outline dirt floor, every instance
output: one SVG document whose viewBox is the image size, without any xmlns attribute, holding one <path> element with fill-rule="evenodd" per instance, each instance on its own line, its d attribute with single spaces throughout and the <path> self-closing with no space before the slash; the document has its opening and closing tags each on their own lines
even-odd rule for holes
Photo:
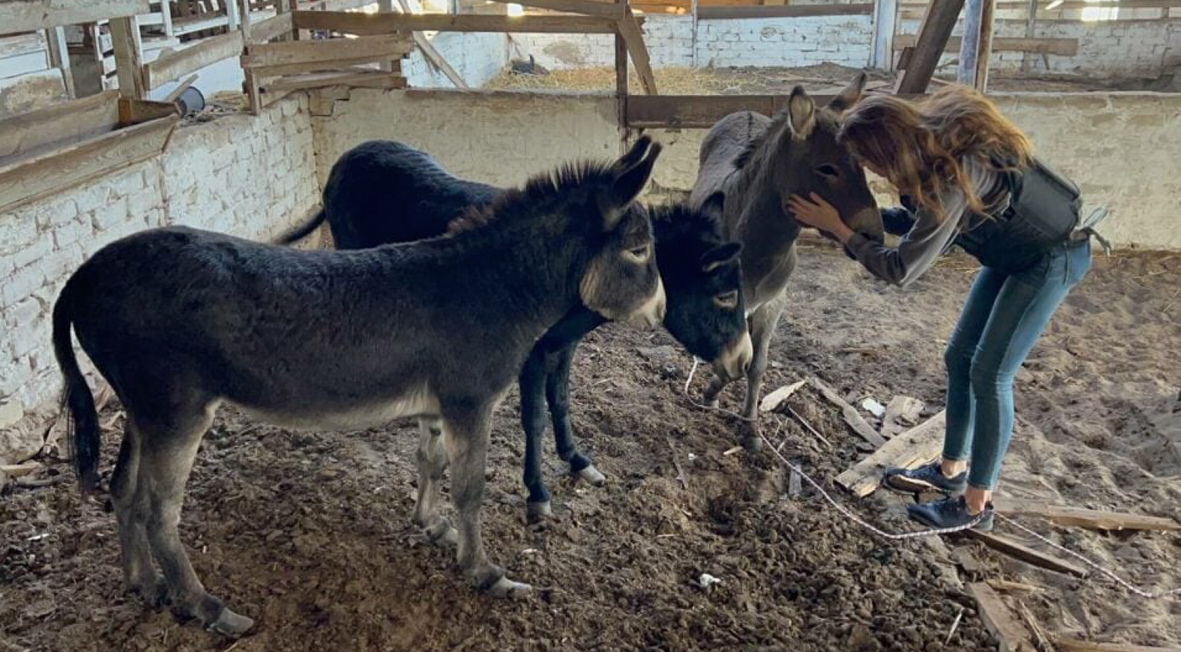
<svg viewBox="0 0 1181 652">
<path fill-rule="evenodd" d="M 464 585 L 450 553 L 426 544 L 408 523 L 414 493 L 416 432 L 411 423 L 351 434 L 285 432 L 223 411 L 202 447 L 189 488 L 181 533 L 208 588 L 257 621 L 255 634 L 234 644 L 142 607 L 122 592 L 114 518 L 99 500 L 80 500 L 67 465 L 56 462 L 0 495 L 0 650 L 417 650 L 986 650 L 993 644 L 963 581 L 1005 579 L 1035 587 L 1003 594 L 1012 609 L 1023 603 L 1046 631 L 1147 645 L 1181 644 L 1181 599 L 1144 601 L 1102 579 L 1084 581 L 1027 566 L 960 537 L 885 542 L 831 510 L 809 486 L 793 499 L 784 470 L 771 454 L 724 453 L 737 443 L 737 423 L 723 413 L 698 410 L 682 393 L 691 361 L 666 333 L 609 325 L 592 334 L 580 348 L 573 375 L 573 419 L 582 443 L 611 481 L 602 489 L 571 485 L 554 455 L 546 459 L 557 519 L 541 525 L 525 525 L 519 465 L 523 449 L 515 391 L 496 414 L 484 512 L 485 536 L 492 557 L 538 590 L 524 601 L 492 601 Z M 1181 256 L 1128 254 L 1098 260 L 1094 271 L 1068 301 L 1018 377 L 1019 423 L 1002 488 L 1009 496 L 1181 518 L 1181 434 L 1178 393 L 1181 341 Z M 971 260 L 951 256 L 905 292 L 871 281 L 855 264 L 827 247 L 806 247 L 790 291 L 794 301 L 774 343 L 769 389 L 815 374 L 852 400 L 910 395 L 926 401 L 928 415 L 942 406 L 942 347 L 972 276 Z M 1152 591 L 1181 586 L 1181 537 L 1176 533 L 1102 534 L 1027 518 L 1023 522 Z M 831 448 L 784 416 L 769 414 L 765 431 L 823 484 L 865 455 L 865 444 L 807 387 L 788 403 L 823 434 Z M 858 501 L 837 490 L 838 497 L 882 529 L 908 531 L 898 497 L 882 492 Z M 104 476 L 113 463 L 123 416 L 112 403 L 105 411 Z M 952 560 L 967 552 L 983 566 L 968 573 Z M 703 572 L 722 580 L 706 590 L 696 585 Z M 725 396 L 724 406 L 737 409 L 741 387 Z M 1000 533 L 1028 539 L 1001 524 Z"/>
</svg>

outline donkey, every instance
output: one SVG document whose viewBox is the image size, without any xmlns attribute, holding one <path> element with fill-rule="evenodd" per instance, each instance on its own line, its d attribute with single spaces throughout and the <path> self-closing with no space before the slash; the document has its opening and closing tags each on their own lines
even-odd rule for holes
<svg viewBox="0 0 1181 652">
<path fill-rule="evenodd" d="M 74 354 L 70 330 L 124 404 L 128 421 L 111 484 L 127 583 L 151 604 L 170 603 L 174 611 L 224 635 L 240 636 L 254 624 L 205 591 L 190 563 L 177 532 L 184 488 L 200 441 L 221 402 L 230 402 L 268 422 L 294 427 L 350 430 L 378 426 L 398 417 L 440 417 L 442 436 L 427 432 L 418 449 L 419 483 L 413 518 L 434 542 L 457 543 L 458 560 L 469 579 L 495 597 L 529 590 L 487 559 L 481 538 L 480 515 L 491 416 L 540 335 L 580 304 L 612 318 L 641 318 L 652 325 L 664 317 L 664 293 L 652 249 L 651 227 L 643 208 L 632 202 L 649 178 L 661 146 L 644 139 L 615 163 L 581 163 L 535 178 L 454 222 L 447 236 L 359 251 L 302 251 L 181 227 L 148 230 L 113 242 L 96 253 L 69 278 L 53 308 L 54 351 L 65 380 L 64 404 L 72 415 L 75 466 L 84 493 L 96 487 L 100 437 L 94 401 Z M 438 513 L 439 481 L 449 463 L 453 468 L 451 493 L 458 512 L 458 532 Z M 153 556 L 163 569 L 163 583 L 152 566 Z"/>
<path fill-rule="evenodd" d="M 392 242 L 408 242 L 445 232 L 448 222 L 471 206 L 491 203 L 503 190 L 490 185 L 459 179 L 447 171 L 429 154 L 395 141 L 368 141 L 348 151 L 334 164 L 324 190 L 324 207 L 317 216 L 280 240 L 288 244 L 305 237 L 327 220 L 337 249 L 369 248 Z M 668 298 L 664 327 L 696 357 L 711 361 L 719 377 L 736 378 L 744 375 L 752 350 L 743 312 L 738 244 L 722 241 L 718 216 L 680 206 L 650 207 L 658 266 Z M 550 495 L 541 470 L 542 439 L 545 429 L 544 401 L 549 403 L 558 454 L 576 478 L 601 486 L 607 479 L 577 447 L 569 418 L 569 374 L 574 352 L 581 339 L 607 319 L 586 307 L 578 307 L 549 330 L 535 345 L 519 375 L 522 426 L 526 436 L 523 480 L 528 492 L 527 513 L 531 521 L 550 514 Z M 420 428 L 432 427 L 427 420 L 420 421 Z"/>
<path fill-rule="evenodd" d="M 750 111 L 730 114 L 714 125 L 704 138 L 699 155 L 700 169 L 689 200 L 691 205 L 721 212 L 724 238 L 741 243 L 742 285 L 754 355 L 746 374 L 747 386 L 744 410 L 745 429 L 743 443 L 751 451 L 761 447 L 756 411 L 772 335 L 786 304 L 785 288 L 797 261 L 795 242 L 802 228 L 790 215 L 785 203 L 792 194 L 818 193 L 838 209 L 850 228 L 880 242 L 884 239 L 881 218 L 863 170 L 836 139 L 841 113 L 859 100 L 867 77 L 862 72 L 825 107 L 819 109 L 800 85 L 792 90 L 785 109 L 772 119 Z M 733 379 L 716 375 L 704 391 L 703 402 L 716 406 L 720 392 Z"/>
</svg>

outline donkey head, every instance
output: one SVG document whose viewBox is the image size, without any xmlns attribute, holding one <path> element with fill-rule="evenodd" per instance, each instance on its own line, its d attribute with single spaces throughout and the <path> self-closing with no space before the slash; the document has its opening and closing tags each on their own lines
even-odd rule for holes
<svg viewBox="0 0 1181 652">
<path fill-rule="evenodd" d="M 723 242 L 720 233 L 720 208 L 707 205 L 696 211 L 682 205 L 655 207 L 650 210 L 655 233 L 658 264 L 668 298 L 668 307 L 664 322 L 665 328 L 695 357 L 712 362 L 717 375 L 734 380 L 743 375 L 752 358 L 752 347 L 745 320 L 745 307 L 741 289 L 740 244 Z"/>
<path fill-rule="evenodd" d="M 860 99 L 866 80 L 864 73 L 859 73 L 856 78 L 824 107 L 818 108 L 801 86 L 796 86 L 789 97 L 787 106 L 778 119 L 784 122 L 784 128 L 777 134 L 779 154 L 774 157 L 773 180 L 782 195 L 778 198 L 787 213 L 786 202 L 791 193 L 806 197 L 811 193 L 817 193 L 836 208 L 849 228 L 872 240 L 884 241 L 884 231 L 877 205 L 868 185 L 864 171 L 837 138 L 842 113 Z"/>
<path fill-rule="evenodd" d="M 660 323 L 664 317 L 666 300 L 663 284 L 657 266 L 651 226 L 646 210 L 634 200 L 646 185 L 662 146 L 645 136 L 604 172 L 602 183 L 593 190 L 589 209 L 598 213 L 597 219 L 589 220 L 593 228 L 601 229 L 602 246 L 593 252 L 580 285 L 580 297 L 585 306 L 609 319 L 623 319 L 653 325 Z"/>
</svg>

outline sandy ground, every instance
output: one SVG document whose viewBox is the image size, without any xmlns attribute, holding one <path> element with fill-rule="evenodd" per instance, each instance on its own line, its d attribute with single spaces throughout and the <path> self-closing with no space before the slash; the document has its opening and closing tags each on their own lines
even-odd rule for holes
<svg viewBox="0 0 1181 652">
<path fill-rule="evenodd" d="M 519 464 L 523 448 L 514 392 L 496 414 L 483 520 L 491 556 L 538 590 L 524 601 L 493 601 L 464 586 L 451 554 L 425 544 L 410 526 L 416 433 L 411 423 L 360 433 L 293 433 L 254 424 L 224 410 L 202 447 L 189 488 L 181 533 L 208 588 L 257 621 L 256 634 L 234 644 L 136 604 L 122 592 L 114 518 L 99 501 L 81 501 L 67 466 L 57 462 L 35 477 L 47 487 L 8 487 L 0 501 L 0 650 L 419 650 L 985 650 L 993 644 L 962 581 L 1004 578 L 1038 588 L 1004 595 L 1011 608 L 1021 599 L 1047 631 L 1146 645 L 1181 644 L 1181 600 L 1144 601 L 1102 579 L 1080 580 L 1027 566 L 961 538 L 886 541 L 875 538 L 827 506 L 810 488 L 791 499 L 784 470 L 769 453 L 724 455 L 737 441 L 737 424 L 723 413 L 698 411 L 681 392 L 691 361 L 665 333 L 609 325 L 592 334 L 580 349 L 574 370 L 573 419 L 582 442 L 611 481 L 604 489 L 573 486 L 553 456 L 545 463 L 555 496 L 556 520 L 532 527 L 524 523 Z M 1008 495 L 1181 518 L 1181 426 L 1177 410 L 1181 341 L 1181 256 L 1148 253 L 1099 259 L 1093 272 L 1068 301 L 1018 377 L 1019 425 L 1002 480 Z M 853 262 L 825 247 L 809 247 L 790 291 L 794 300 L 773 348 L 770 389 L 815 374 L 849 397 L 911 395 L 926 401 L 929 414 L 942 406 L 942 347 L 973 273 L 969 258 L 949 257 L 906 292 L 871 281 Z M 1097 533 L 1031 519 L 1021 521 L 1152 591 L 1181 586 L 1181 537 L 1176 533 Z M 790 403 L 834 444 L 828 448 L 794 422 L 773 414 L 766 424 L 789 457 L 826 484 L 866 452 L 829 406 L 805 388 Z M 857 501 L 838 491 L 837 495 L 878 527 L 906 531 L 898 500 L 879 494 Z M 103 472 L 109 475 L 122 423 L 117 404 L 108 409 Z M 955 568 L 951 555 L 966 550 L 984 565 L 976 575 Z M 703 572 L 722 580 L 706 591 L 694 584 Z M 742 389 L 733 387 L 723 404 L 736 409 Z"/>
</svg>

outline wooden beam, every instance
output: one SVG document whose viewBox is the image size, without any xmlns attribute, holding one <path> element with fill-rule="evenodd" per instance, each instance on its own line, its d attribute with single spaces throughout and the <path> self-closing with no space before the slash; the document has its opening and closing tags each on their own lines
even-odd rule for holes
<svg viewBox="0 0 1181 652">
<path fill-rule="evenodd" d="M 63 27 L 59 26 L 45 30 L 51 65 L 57 68 L 61 71 L 67 95 L 70 99 L 77 98 L 66 39 Z"/>
<path fill-rule="evenodd" d="M 880 448 L 888 442 L 866 421 L 854 407 L 847 402 L 829 386 L 816 377 L 811 377 L 808 382 L 819 391 L 825 399 L 841 410 L 843 419 L 850 428 L 863 439 L 876 448 Z"/>
<path fill-rule="evenodd" d="M 144 100 L 120 97 L 118 101 L 119 123 L 122 127 L 130 126 L 179 114 L 179 110 L 175 103 Z"/>
<path fill-rule="evenodd" d="M 925 92 L 957 21 L 964 0 L 931 0 L 919 30 L 914 51 L 905 69 L 898 79 L 895 89 L 898 94 L 916 94 Z"/>
<path fill-rule="evenodd" d="M 527 7 L 592 16 L 607 18 L 613 20 L 620 20 L 624 15 L 624 6 L 616 3 L 601 2 L 596 0 L 492 0 L 499 3 L 512 3 Z"/>
<path fill-rule="evenodd" d="M 1057 636 L 1054 640 L 1056 647 L 1063 652 L 1181 652 L 1181 646 L 1159 647 L 1142 646 L 1119 643 L 1096 643 L 1065 636 Z"/>
<path fill-rule="evenodd" d="M 525 16 L 515 17 L 494 15 L 404 14 L 368 14 L 352 12 L 295 11 L 293 15 L 295 26 L 301 29 L 328 30 L 357 35 L 370 35 L 387 34 L 400 31 L 441 31 L 511 33 L 602 33 L 615 34 L 616 22 L 610 19 L 588 16 Z"/>
<path fill-rule="evenodd" d="M 179 118 L 173 117 L 153 121 L 115 131 L 89 139 L 70 147 L 53 151 L 26 161 L 17 162 L 0 168 L 0 211 L 7 211 L 24 204 L 101 177 L 114 171 L 156 156 L 161 152 Z"/>
<path fill-rule="evenodd" d="M 788 95 L 687 95 L 629 96 L 627 110 L 627 124 L 629 128 L 710 128 L 723 117 L 735 112 L 750 111 L 772 116 L 785 107 Z M 830 102 L 834 95 L 811 95 L 817 106 Z"/>
<path fill-rule="evenodd" d="M 314 40 L 248 45 L 241 59 L 242 66 L 252 70 L 257 76 L 267 76 L 331 70 L 346 66 L 403 57 L 412 51 L 413 43 L 408 34 L 388 34 L 349 39 Z"/>
<path fill-rule="evenodd" d="M 0 34 L 13 34 L 53 28 L 60 26 L 95 22 L 112 18 L 121 18 L 150 13 L 148 0 L 6 0 L 0 3 Z"/>
<path fill-rule="evenodd" d="M 406 79 L 400 71 L 392 72 L 373 70 L 366 71 L 353 71 L 314 73 L 286 76 L 261 84 L 260 89 L 262 93 L 273 93 L 336 86 L 392 89 L 406 87 Z"/>
<path fill-rule="evenodd" d="M 1068 561 L 1037 551 L 1009 538 L 1000 535 L 974 530 L 966 530 L 966 534 L 984 543 L 990 547 L 1027 563 L 1050 570 L 1079 577 L 1086 577 L 1089 573 L 1085 568 Z"/>
<path fill-rule="evenodd" d="M 626 8 L 624 17 L 618 21 L 618 33 L 623 39 L 632 62 L 636 67 L 641 84 L 648 95 L 658 95 L 655 77 L 650 64 L 649 53 L 640 28 L 630 8 Z"/>
<path fill-rule="evenodd" d="M 141 40 L 136 18 L 132 17 L 110 19 L 110 27 L 120 94 L 125 97 L 144 99 L 147 92 L 143 73 Z"/>
<path fill-rule="evenodd" d="M 957 83 L 973 87 L 983 92 L 987 83 L 987 74 L 991 49 L 995 0 L 967 0 L 965 11 L 964 36 L 961 40 L 961 47 L 959 53 L 959 66 L 957 72 Z"/>
<path fill-rule="evenodd" d="M 55 104 L 45 108 L 0 120 L 0 161 L 12 157 L 26 155 L 52 143 L 65 141 L 109 131 L 115 128 L 118 122 L 117 91 L 111 90 L 77 100 Z"/>
<path fill-rule="evenodd" d="M 896 31 L 896 19 L 898 11 L 898 0 L 876 0 L 874 4 L 872 52 L 870 65 L 874 68 L 887 71 L 892 68 L 893 48 L 893 41 Z"/>
<path fill-rule="evenodd" d="M 899 434 L 887 442 L 876 451 L 836 477 L 836 483 L 859 497 L 864 497 L 874 492 L 880 485 L 883 471 L 888 467 L 911 469 L 930 462 L 938 457 L 942 449 L 944 431 L 946 424 L 946 414 L 942 411 L 929 420 L 908 431 Z"/>
<path fill-rule="evenodd" d="M 463 89 L 470 88 L 459 73 L 449 63 L 422 32 L 413 32 L 413 40 L 427 61 L 446 76 L 456 88 Z M 407 0 L 397 0 L 403 14 L 412 15 L 412 11 Z"/>
<path fill-rule="evenodd" d="M 629 68 L 626 42 L 620 31 L 616 28 L 613 39 L 616 86 L 617 130 L 620 142 L 620 152 L 624 151 L 627 145 L 629 126 L 627 110 L 630 102 L 629 83 Z M 628 7 L 628 0 L 614 0 L 624 13 Z"/>
<path fill-rule="evenodd" d="M 251 24 L 248 42 L 254 44 L 267 42 L 284 35 L 289 35 L 294 28 L 292 13 L 281 13 L 270 18 Z"/>
<path fill-rule="evenodd" d="M 698 10 L 699 20 L 736 19 L 753 19 L 770 18 L 851 15 L 871 15 L 873 11 L 873 3 L 864 4 L 802 5 L 764 6 L 701 6 Z"/>
<path fill-rule="evenodd" d="M 1032 636 L 1028 630 L 1011 612 L 997 593 L 985 583 L 970 583 L 967 587 L 969 593 L 976 600 L 979 614 L 986 627 L 999 644 L 999 652 L 1020 652 L 1021 650 L 1032 649 Z"/>
<path fill-rule="evenodd" d="M 1181 530 L 1181 525 L 1172 518 L 1086 509 L 1062 505 L 1053 505 L 1045 503 L 1027 503 L 999 496 L 996 501 L 996 512 L 1010 516 L 1035 516 L 1045 518 L 1056 524 L 1108 531 L 1133 530 L 1148 530 L 1171 531 Z"/>
<path fill-rule="evenodd" d="M 242 32 L 235 31 L 201 40 L 193 46 L 163 54 L 154 61 L 144 64 L 143 69 L 144 82 L 148 90 L 153 90 L 216 62 L 241 55 L 245 44 Z"/>
<path fill-rule="evenodd" d="M 1031 38 L 1009 37 L 995 37 L 992 42 L 992 51 L 1024 52 L 1070 56 L 1076 55 L 1078 51 L 1078 39 L 1070 38 Z M 896 35 L 894 42 L 894 50 L 900 50 L 914 46 L 916 39 L 914 35 Z M 949 38 L 945 52 L 956 52 L 960 49 L 962 39 L 956 36 Z"/>
</svg>

